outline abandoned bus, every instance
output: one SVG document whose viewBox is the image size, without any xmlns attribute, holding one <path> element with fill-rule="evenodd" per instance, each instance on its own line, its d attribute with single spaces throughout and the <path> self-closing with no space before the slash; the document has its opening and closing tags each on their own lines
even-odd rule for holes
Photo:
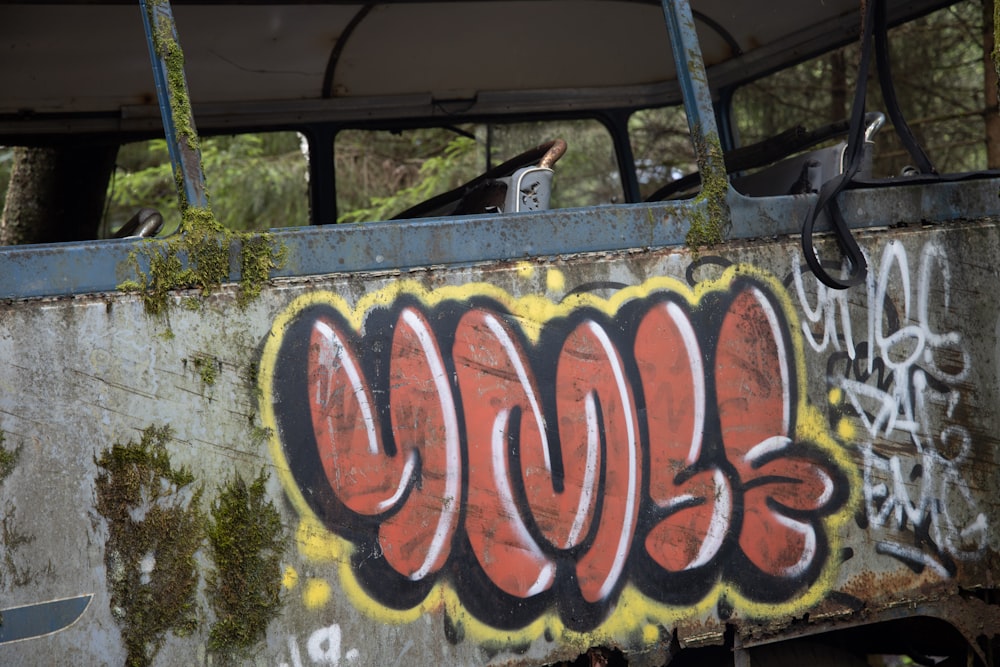
<svg viewBox="0 0 1000 667">
<path fill-rule="evenodd" d="M 991 2 L 938 0 L 546 0 L 314 0 L 290 3 L 241 0 L 0 0 L 0 172 L 7 182 L 0 240 L 0 664 L 510 665 L 997 665 L 1000 646 L 1000 273 L 1000 164 Z"/>
</svg>

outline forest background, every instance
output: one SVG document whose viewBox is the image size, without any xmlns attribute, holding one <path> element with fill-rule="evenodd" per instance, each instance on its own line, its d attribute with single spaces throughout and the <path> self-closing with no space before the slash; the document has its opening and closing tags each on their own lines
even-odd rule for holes
<svg viewBox="0 0 1000 667">
<path fill-rule="evenodd" d="M 558 164 L 552 207 L 583 206 L 620 201 L 622 190 L 609 134 L 597 120 L 506 126 L 469 126 L 376 133 L 354 130 L 339 132 L 335 146 L 338 223 L 386 219 L 413 204 L 457 186 L 494 164 L 555 135 L 566 139 L 571 149 Z M 900 104 L 912 130 L 941 172 L 958 172 L 1000 167 L 1000 119 L 997 114 L 996 77 L 990 56 L 993 46 L 993 0 L 967 0 L 890 31 L 893 78 Z M 252 230 L 308 224 L 308 146 L 299 134 L 283 132 L 204 138 L 201 151 L 213 209 L 221 222 L 231 229 Z M 854 44 L 739 88 L 732 97 L 732 116 L 742 145 L 766 139 L 798 124 L 810 129 L 848 118 L 860 52 Z M 119 148 L 105 201 L 99 237 L 108 237 L 140 207 L 153 207 L 164 213 L 168 232 L 180 222 L 165 140 L 151 140 Z M 631 117 L 629 128 L 643 195 L 696 168 L 682 108 L 642 110 Z M 874 176 L 899 174 L 909 159 L 889 126 L 877 136 Z M 0 147 L 0 208 L 18 148 Z M 885 109 L 874 74 L 869 87 L 868 110 Z"/>
</svg>

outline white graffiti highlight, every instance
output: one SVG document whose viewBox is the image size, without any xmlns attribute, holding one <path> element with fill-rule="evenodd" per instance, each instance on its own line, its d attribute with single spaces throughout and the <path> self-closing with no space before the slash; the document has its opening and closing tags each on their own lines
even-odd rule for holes
<svg viewBox="0 0 1000 667">
<path fill-rule="evenodd" d="M 317 629 L 309 636 L 305 643 L 307 662 L 304 662 L 298 639 L 294 637 L 288 637 L 289 661 L 279 663 L 279 667 L 303 667 L 317 665 L 337 667 L 353 664 L 360 658 L 360 652 L 355 648 L 342 651 L 342 633 L 339 623 Z"/>
<path fill-rule="evenodd" d="M 852 439 L 864 458 L 864 514 L 870 528 L 879 532 L 878 553 L 898 559 L 916 571 L 931 570 L 943 576 L 953 575 L 958 561 L 980 558 L 987 547 L 989 526 L 984 513 L 980 512 L 964 471 L 972 470 L 971 435 L 960 422 L 964 387 L 971 371 L 971 355 L 951 309 L 952 273 L 945 249 L 933 241 L 923 245 L 915 274 L 905 245 L 897 240 L 887 242 L 877 263 L 868 258 L 871 269 L 864 287 L 847 290 L 830 290 L 803 271 L 798 255 L 793 256 L 792 285 L 801 310 L 804 339 L 815 354 L 827 356 L 827 386 L 831 393 L 831 420 L 846 419 L 854 425 Z"/>
</svg>

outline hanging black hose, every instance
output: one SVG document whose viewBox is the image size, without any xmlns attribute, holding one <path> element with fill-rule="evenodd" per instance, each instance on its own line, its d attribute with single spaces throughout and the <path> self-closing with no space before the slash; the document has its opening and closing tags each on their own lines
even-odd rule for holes
<svg viewBox="0 0 1000 667">
<path fill-rule="evenodd" d="M 874 31 L 876 64 L 880 86 L 886 107 L 886 111 L 903 145 L 914 161 L 921 174 L 938 174 L 937 170 L 916 139 L 905 120 L 899 106 L 891 73 L 889 48 L 887 35 L 888 29 L 886 13 L 886 4 L 884 0 L 869 0 L 875 7 L 875 26 Z"/>
<path fill-rule="evenodd" d="M 844 289 L 863 282 L 867 275 L 867 262 L 843 217 L 836 199 L 858 172 L 863 158 L 866 90 L 870 66 L 876 5 L 882 0 L 868 0 L 865 6 L 860 62 L 844 160 L 845 164 L 843 172 L 824 183 L 820 190 L 817 203 L 804 221 L 802 233 L 802 244 L 806 262 L 816 277 L 827 286 L 836 289 Z M 816 251 L 813 240 L 813 230 L 817 218 L 823 210 L 828 212 L 837 241 L 847 265 L 848 275 L 845 279 L 836 278 L 826 271 Z"/>
<path fill-rule="evenodd" d="M 865 142 L 864 127 L 866 93 L 873 45 L 880 86 L 888 114 L 902 143 L 916 164 L 920 173 L 935 180 L 939 178 L 937 171 L 909 128 L 900 109 L 892 80 L 887 33 L 886 0 L 868 0 L 863 6 L 864 14 L 859 69 L 851 115 L 843 173 L 829 180 L 821 187 L 817 203 L 803 224 L 802 243 L 806 261 L 816 277 L 824 284 L 834 289 L 843 289 L 862 283 L 867 275 L 867 262 L 841 213 L 837 197 L 857 175 L 863 159 Z M 813 241 L 813 231 L 816 220 L 822 211 L 827 211 L 848 272 L 846 278 L 836 278 L 828 272 L 817 254 Z"/>
</svg>

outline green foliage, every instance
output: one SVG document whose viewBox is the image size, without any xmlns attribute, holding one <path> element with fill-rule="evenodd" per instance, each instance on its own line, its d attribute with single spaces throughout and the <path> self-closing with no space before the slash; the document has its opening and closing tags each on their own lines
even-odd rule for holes
<svg viewBox="0 0 1000 667">
<path fill-rule="evenodd" d="M 216 619 L 209 633 L 209 649 L 233 656 L 246 651 L 264 638 L 267 626 L 281 608 L 281 559 L 286 546 L 286 539 L 278 510 L 267 497 L 265 488 L 267 476 L 263 472 L 249 485 L 238 475 L 222 488 L 211 510 L 211 519 L 206 530 L 216 569 L 208 578 L 208 590 Z"/>
<path fill-rule="evenodd" d="M 277 133 L 203 139 L 203 157 L 206 179 L 211 187 L 213 208 L 220 222 L 230 230 L 259 231 L 277 227 L 302 226 L 309 224 L 308 175 L 308 161 L 301 149 L 301 137 L 293 132 Z"/>
<path fill-rule="evenodd" d="M 180 215 L 166 141 L 162 138 L 150 141 L 128 144 L 119 149 L 116 168 L 109 186 L 109 203 L 107 216 L 110 222 L 109 232 L 115 230 L 126 222 L 140 207 L 149 207 L 158 210 L 164 218 L 164 228 L 161 235 L 175 231 L 180 226 Z"/>
<path fill-rule="evenodd" d="M 981 169 L 986 166 L 984 115 L 986 111 L 983 63 L 983 10 L 981 2 L 965 1 L 890 30 L 889 35 L 893 79 L 899 103 L 909 126 L 941 173 Z M 738 90 L 734 98 L 734 114 L 742 144 L 753 143 L 799 124 L 811 129 L 848 118 L 854 93 L 859 52 L 856 43 L 767 77 Z M 904 165 L 913 163 L 889 125 L 876 136 L 874 176 L 897 175 Z M 866 100 L 868 110 L 886 110 L 873 63 Z"/>
<path fill-rule="evenodd" d="M 391 131 L 344 130 L 337 133 L 334 147 L 335 161 L 337 209 L 343 221 L 366 220 L 359 210 L 374 210 L 374 199 L 389 197 L 404 189 L 414 186 L 420 178 L 421 165 L 428 159 L 441 154 L 457 136 L 471 136 L 471 126 L 461 126 L 453 128 L 427 128 Z M 455 187 L 468 178 L 457 172 L 454 177 L 440 184 L 442 191 Z M 467 167 L 470 172 L 476 169 L 475 157 L 470 155 Z M 404 210 L 405 205 L 390 214 Z"/>
<path fill-rule="evenodd" d="M 686 116 L 682 107 L 637 110 L 630 118 L 628 125 L 630 139 L 636 165 L 637 176 L 641 196 L 647 197 L 662 186 L 680 175 L 693 172 L 697 167 Z"/>
<path fill-rule="evenodd" d="M 554 174 L 550 208 L 564 208 L 597 205 L 622 201 L 623 192 L 611 136 L 607 128 L 595 120 L 575 120 L 571 121 L 548 121 L 519 123 L 510 125 L 496 125 L 492 128 L 494 165 L 550 140 L 560 138 L 567 142 L 567 153 L 553 166 Z"/>
<path fill-rule="evenodd" d="M 294 132 L 275 133 L 203 138 L 200 143 L 206 182 L 210 188 L 213 212 L 220 223 L 230 230 L 258 231 L 276 227 L 308 225 L 308 162 L 301 150 L 300 138 Z M 180 218 L 173 175 L 165 140 L 159 139 L 123 146 L 119 153 L 117 169 L 109 190 L 108 228 L 112 230 L 121 226 L 142 206 L 155 208 L 164 216 L 165 224 L 160 236 L 168 235 L 180 227 Z"/>
<path fill-rule="evenodd" d="M 622 186 L 610 133 L 595 120 L 575 120 L 486 125 L 464 125 L 457 128 L 434 128 L 394 132 L 376 131 L 344 131 L 337 136 L 336 163 L 339 222 L 355 222 L 387 219 L 420 202 L 453 189 L 478 176 L 488 169 L 549 140 L 561 137 L 568 143 L 568 151 L 555 166 L 551 207 L 558 208 L 592 205 L 622 201 Z"/>
<path fill-rule="evenodd" d="M 425 128 L 390 131 L 339 130 L 336 140 L 335 161 L 338 221 L 348 222 L 387 219 L 414 204 L 466 182 L 496 164 L 548 139 L 560 137 L 568 141 L 568 151 L 555 167 L 552 203 L 553 208 L 595 205 L 620 201 L 622 190 L 610 136 L 597 120 L 583 120 Z M 984 115 L 992 112 L 984 95 L 983 3 L 966 0 L 890 31 L 894 84 L 903 110 L 913 130 L 941 171 L 973 170 L 985 167 Z M 199 143 L 215 216 L 227 229 L 252 231 L 309 224 L 308 160 L 294 131 L 259 134 L 202 138 Z M 856 75 L 858 47 L 854 43 L 738 89 L 732 104 L 739 144 L 754 143 L 800 124 L 810 129 L 848 117 Z M 106 234 L 121 225 L 140 207 L 151 206 L 165 215 L 164 237 L 181 227 L 176 188 L 163 139 L 123 146 L 109 196 Z M 628 121 L 642 195 L 647 195 L 679 173 L 690 173 L 696 169 L 683 108 L 637 110 Z M 877 135 L 875 176 L 895 175 L 910 162 L 890 126 Z M 11 149 L 0 148 L 0 191 L 9 176 Z M 869 89 L 868 109 L 885 109 L 874 74 Z"/>
<path fill-rule="evenodd" d="M 95 460 L 101 471 L 97 478 L 97 511 L 107 520 L 109 534 L 106 546 L 105 559 L 113 616 L 119 625 L 128 655 L 126 662 L 130 667 L 150 665 L 168 631 L 181 635 L 192 633 L 197 627 L 196 594 L 198 577 L 193 555 L 202 543 L 202 518 L 198 508 L 201 490 L 189 490 L 194 478 L 189 470 L 172 468 L 166 446 L 172 435 L 169 428 L 150 427 L 143 431 L 139 443 L 115 444 Z"/>
<path fill-rule="evenodd" d="M 407 185 L 388 195 L 371 197 L 369 205 L 341 213 L 338 217 L 338 222 L 358 222 L 370 220 L 385 220 L 397 213 L 438 194 L 450 190 L 476 175 L 468 176 L 468 166 L 475 158 L 476 143 L 474 139 L 460 135 L 452 138 L 440 152 L 424 159 L 419 166 L 411 184 Z"/>
<path fill-rule="evenodd" d="M 208 356 L 194 356 L 191 360 L 196 371 L 205 385 L 209 387 L 213 386 L 218 378 L 219 368 L 219 363 L 215 358 Z"/>
</svg>

